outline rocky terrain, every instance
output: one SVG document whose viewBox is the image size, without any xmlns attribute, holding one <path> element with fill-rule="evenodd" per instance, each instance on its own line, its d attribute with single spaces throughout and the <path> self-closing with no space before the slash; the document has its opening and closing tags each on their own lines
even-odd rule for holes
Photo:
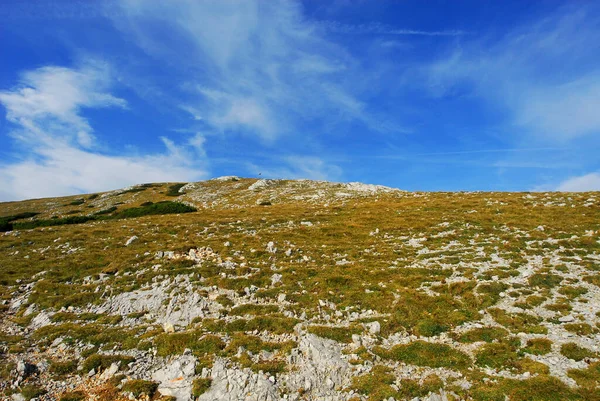
<svg viewBox="0 0 600 401">
<path fill-rule="evenodd" d="M 413 193 L 375 185 L 223 177 L 199 183 L 145 184 L 106 193 L 0 204 L 0 397 L 4 400 L 341 400 L 600 400 L 600 193 Z"/>
</svg>

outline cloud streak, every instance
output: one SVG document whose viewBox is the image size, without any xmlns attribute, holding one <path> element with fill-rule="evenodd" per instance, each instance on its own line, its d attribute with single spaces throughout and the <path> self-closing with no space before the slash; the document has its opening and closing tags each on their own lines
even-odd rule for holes
<svg viewBox="0 0 600 401">
<path fill-rule="evenodd" d="M 142 156 L 102 153 L 97 150 L 94 132 L 90 122 L 81 114 L 84 109 L 112 107 L 127 108 L 127 102 L 110 94 L 111 77 L 106 65 L 93 64 L 76 69 L 51 66 L 25 72 L 18 86 L 12 89 L 0 92 L 0 103 L 5 107 L 8 121 L 15 127 L 10 133 L 16 145 L 26 151 L 19 154 L 16 161 L 0 163 L 0 181 L 4 182 L 0 194 L 0 200 L 11 200 L 44 196 L 58 196 L 81 192 L 93 192 L 107 190 L 142 182 L 198 179 L 206 176 L 206 172 L 189 161 L 202 155 L 203 137 L 194 136 L 186 147 L 178 145 L 166 138 L 161 138 L 166 149 L 163 153 Z"/>
<path fill-rule="evenodd" d="M 557 191 L 572 192 L 599 191 L 600 191 L 600 173 L 591 173 L 581 176 L 571 177 L 564 181 L 559 184 L 556 188 Z"/>
<path fill-rule="evenodd" d="M 398 126 L 390 121 L 382 124 L 362 98 L 361 87 L 355 84 L 360 80 L 365 81 L 368 75 L 344 48 L 329 40 L 323 27 L 306 19 L 300 3 L 291 1 L 196 1 L 179 1 L 177 8 L 168 3 L 156 1 L 122 0 L 120 4 L 126 18 L 116 17 L 113 22 L 148 54 L 174 64 L 180 70 L 181 108 L 190 111 L 193 119 L 204 123 L 207 134 L 244 135 L 271 144 L 284 137 L 301 136 L 307 124 L 326 119 L 329 126 L 359 123 L 378 132 L 393 132 Z M 157 25 L 168 36 L 175 39 L 168 43 L 156 38 L 155 31 Z"/>
<path fill-rule="evenodd" d="M 358 24 L 346 24 L 335 21 L 321 21 L 320 23 L 330 32 L 342 34 L 361 35 L 369 34 L 376 35 L 407 36 L 418 36 L 441 37 L 458 37 L 468 35 L 471 33 L 461 30 L 434 30 L 430 31 L 409 29 L 403 29 L 380 23 Z"/>
<path fill-rule="evenodd" d="M 590 10 L 565 8 L 541 20 L 516 29 L 507 35 L 498 39 L 487 38 L 463 44 L 453 50 L 448 56 L 425 68 L 430 93 L 439 97 L 468 93 L 473 96 L 483 99 L 510 112 L 513 125 L 536 137 L 554 141 L 565 141 L 584 136 L 600 133 L 600 114 L 595 112 L 600 100 L 600 75 L 595 58 L 600 50 L 600 34 L 598 14 Z"/>
</svg>

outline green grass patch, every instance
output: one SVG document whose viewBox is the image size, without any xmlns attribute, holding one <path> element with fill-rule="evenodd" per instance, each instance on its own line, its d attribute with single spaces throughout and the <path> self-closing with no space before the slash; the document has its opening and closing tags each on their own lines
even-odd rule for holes
<svg viewBox="0 0 600 401">
<path fill-rule="evenodd" d="M 444 344 L 433 343 L 422 341 L 417 341 L 404 345 L 397 345 L 388 350 L 376 346 L 373 351 L 381 357 L 419 366 L 426 366 L 435 368 L 442 367 L 459 370 L 464 369 L 471 365 L 471 359 L 464 353 Z"/>
<path fill-rule="evenodd" d="M 200 357 L 209 354 L 214 354 L 219 352 L 225 348 L 225 344 L 221 338 L 215 335 L 205 335 L 198 331 L 190 331 L 186 332 L 169 334 L 165 333 L 158 336 L 154 339 L 154 344 L 157 349 L 158 356 L 181 355 L 185 349 L 190 349 L 193 354 Z"/>
<path fill-rule="evenodd" d="M 124 383 L 122 387 L 122 392 L 129 392 L 133 394 L 137 398 L 143 395 L 146 395 L 151 398 L 156 392 L 158 388 L 158 383 L 150 381 L 137 379 L 138 380 L 131 380 Z"/>
<path fill-rule="evenodd" d="M 470 330 L 463 333 L 458 337 L 458 341 L 462 343 L 470 343 L 477 342 L 481 341 L 490 342 L 504 338 L 508 335 L 508 331 L 502 328 L 498 327 L 484 327 L 480 328 L 475 328 Z"/>
<path fill-rule="evenodd" d="M 566 343 L 562 345 L 560 351 L 562 355 L 568 358 L 576 361 L 580 361 L 587 358 L 593 358 L 598 357 L 598 354 L 586 348 L 580 346 L 575 343 L 571 342 L 570 343 Z"/>
<path fill-rule="evenodd" d="M 208 378 L 198 378 L 193 380 L 192 387 L 192 396 L 197 397 L 198 397 L 203 394 L 210 389 L 210 388 L 212 384 L 212 379 Z"/>
<path fill-rule="evenodd" d="M 523 352 L 528 353 L 534 355 L 544 355 L 550 352 L 551 350 L 552 341 L 548 339 L 542 338 L 538 338 L 534 339 L 530 339 L 522 350 Z"/>
<path fill-rule="evenodd" d="M 83 401 L 87 399 L 87 396 L 85 392 L 78 390 L 76 391 L 72 391 L 64 393 L 60 396 L 59 401 Z"/>
<path fill-rule="evenodd" d="M 186 183 L 177 183 L 169 186 L 165 195 L 173 197 L 176 197 L 181 195 L 184 194 L 179 192 L 179 191 L 182 187 L 186 185 Z"/>
</svg>

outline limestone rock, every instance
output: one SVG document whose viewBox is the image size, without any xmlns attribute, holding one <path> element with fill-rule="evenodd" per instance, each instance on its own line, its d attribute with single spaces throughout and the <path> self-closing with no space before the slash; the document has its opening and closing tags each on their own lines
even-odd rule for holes
<svg viewBox="0 0 600 401">
<path fill-rule="evenodd" d="M 192 401 L 192 397 L 191 393 L 192 387 L 192 383 L 195 372 L 196 358 L 191 355 L 183 355 L 173 359 L 152 373 L 152 380 L 159 383 L 158 391 L 163 395 L 176 397 L 177 401 Z"/>
<path fill-rule="evenodd" d="M 237 401 L 241 400 L 248 401 L 278 401 L 280 397 L 276 386 L 266 375 L 252 372 L 250 369 L 227 368 L 226 359 L 217 358 L 212 369 L 212 383 L 211 388 L 197 399 L 199 401 Z"/>
<path fill-rule="evenodd" d="M 139 239 L 138 237 L 134 235 L 134 236 L 131 237 L 126 241 L 125 246 L 127 246 L 131 245 L 131 244 Z"/>
</svg>

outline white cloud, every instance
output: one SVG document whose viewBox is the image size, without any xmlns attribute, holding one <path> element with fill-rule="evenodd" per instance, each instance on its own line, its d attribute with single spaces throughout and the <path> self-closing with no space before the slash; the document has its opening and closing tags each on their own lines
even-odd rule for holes
<svg viewBox="0 0 600 401">
<path fill-rule="evenodd" d="M 22 75 L 19 86 L 9 91 L 0 91 L 0 101 L 5 107 L 7 111 L 7 120 L 26 128 L 19 132 L 21 140 L 31 140 L 37 142 L 41 139 L 46 139 L 47 135 L 39 136 L 41 126 L 45 127 L 46 134 L 51 134 L 53 138 L 60 137 L 65 139 L 74 140 L 82 146 L 91 147 L 94 142 L 93 131 L 87 120 L 80 115 L 81 108 L 88 107 L 98 108 L 107 107 L 126 107 L 126 101 L 113 96 L 105 92 L 109 84 L 109 73 L 106 67 L 100 64 L 91 64 L 80 69 L 76 70 L 61 67 L 49 66 L 26 72 Z"/>
<path fill-rule="evenodd" d="M 559 184 L 556 188 L 557 191 L 572 192 L 596 191 L 600 191 L 600 173 L 591 173 L 585 175 L 576 177 L 572 177 L 566 180 Z"/>
<path fill-rule="evenodd" d="M 107 68 L 89 65 L 78 69 L 59 67 L 45 67 L 24 73 L 20 83 L 15 89 L 0 92 L 0 102 L 6 109 L 7 118 L 16 128 L 10 133 L 21 150 L 16 161 L 0 163 L 0 180 L 3 184 L 0 194 L 0 200 L 12 200 L 36 197 L 65 195 L 81 192 L 97 192 L 143 182 L 190 180 L 205 178 L 206 172 L 202 169 L 204 152 L 202 135 L 197 134 L 189 142 L 190 147 L 178 145 L 167 138 L 161 138 L 166 149 L 164 153 L 142 156 L 101 153 L 95 150 L 93 130 L 90 122 L 80 114 L 83 108 L 114 107 L 126 107 L 125 101 L 110 94 L 111 77 Z M 199 157 L 201 162 L 191 163 Z"/>
<path fill-rule="evenodd" d="M 539 138 L 554 140 L 566 140 L 600 133 L 600 114 L 596 112 L 600 99 L 600 71 L 596 59 L 600 46 L 600 30 L 595 12 L 586 12 L 585 7 L 575 10 L 565 7 L 554 14 L 540 21 L 520 27 L 498 40 L 484 38 L 474 42 L 463 44 L 445 58 L 426 68 L 430 92 L 439 97 L 458 93 L 462 95 L 466 92 L 500 106 L 511 114 L 513 126 L 525 128 L 522 132 L 530 133 Z"/>
<path fill-rule="evenodd" d="M 0 201 L 56 196 L 103 191 L 125 187 L 129 185 L 149 182 L 188 181 L 198 180 L 207 177 L 204 171 L 192 168 L 182 149 L 170 144 L 168 152 L 162 154 L 136 157 L 112 156 L 95 153 L 67 145 L 58 144 L 49 148 L 40 148 L 35 150 L 36 156 L 16 163 L 0 165 L 0 180 L 3 184 L 0 194 Z"/>
<path fill-rule="evenodd" d="M 321 25 L 310 22 L 304 17 L 301 4 L 294 1 L 270 1 L 250 0 L 241 2 L 228 0 L 200 1 L 180 0 L 174 8 L 170 2 L 131 0 L 122 0 L 120 4 L 124 13 L 114 18 L 116 25 L 135 40 L 146 52 L 173 65 L 181 73 L 182 87 L 188 91 L 180 107 L 190 112 L 196 121 L 200 119 L 217 132 L 231 132 L 254 135 L 267 143 L 286 135 L 297 135 L 309 120 L 327 118 L 329 124 L 357 120 L 378 131 L 393 129 L 393 124 L 381 124 L 361 102 L 358 82 L 363 82 L 368 78 L 357 62 L 341 47 L 327 40 L 325 30 Z M 165 36 L 176 39 L 167 42 L 155 35 L 158 25 Z"/>
</svg>

